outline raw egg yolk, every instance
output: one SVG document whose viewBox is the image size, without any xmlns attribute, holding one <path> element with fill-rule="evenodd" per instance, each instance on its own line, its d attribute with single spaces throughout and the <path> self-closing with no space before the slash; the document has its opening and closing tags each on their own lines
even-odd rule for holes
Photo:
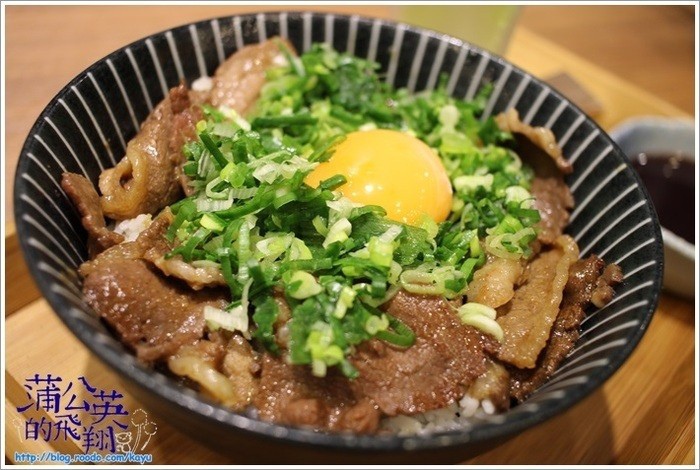
<svg viewBox="0 0 700 470">
<path fill-rule="evenodd" d="M 449 216 L 452 200 L 452 188 L 445 170 L 437 154 L 421 140 L 400 131 L 378 129 L 350 133 L 344 141 L 339 144 L 331 158 L 317 167 L 307 176 L 305 183 L 316 188 L 320 182 L 340 173 L 346 177 L 347 183 L 337 189 L 346 197 L 354 202 L 365 205 L 378 205 L 386 210 L 389 219 L 419 227 L 426 215 L 436 222 L 442 222 Z"/>
</svg>

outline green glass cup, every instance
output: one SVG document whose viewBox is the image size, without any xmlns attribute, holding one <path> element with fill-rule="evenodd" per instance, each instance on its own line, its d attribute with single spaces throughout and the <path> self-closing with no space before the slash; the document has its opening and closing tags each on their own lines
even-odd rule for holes
<svg viewBox="0 0 700 470">
<path fill-rule="evenodd" d="M 518 16 L 520 7 L 516 5 L 472 5 L 450 6 L 404 5 L 397 7 L 396 17 L 399 21 L 433 30 L 450 35 L 474 44 L 482 48 L 499 55 L 503 55 L 506 50 L 513 28 Z"/>
</svg>

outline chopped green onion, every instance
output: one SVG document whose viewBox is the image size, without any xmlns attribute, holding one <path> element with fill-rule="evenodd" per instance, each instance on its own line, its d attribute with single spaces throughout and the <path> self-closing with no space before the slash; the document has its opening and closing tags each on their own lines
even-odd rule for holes
<svg viewBox="0 0 700 470">
<path fill-rule="evenodd" d="M 251 259 L 252 253 L 250 245 L 250 233 L 256 222 L 254 216 L 248 215 L 239 228 L 237 240 L 236 242 L 238 245 L 237 251 L 239 268 L 238 274 L 238 278 L 241 283 L 246 282 L 249 277 L 249 270 L 246 262 Z"/>
<path fill-rule="evenodd" d="M 328 233 L 323 243 L 323 247 L 326 248 L 333 243 L 340 242 L 347 240 L 352 230 L 352 226 L 350 222 L 346 218 L 342 218 L 336 222 L 329 228 Z"/>
<path fill-rule="evenodd" d="M 524 208 L 529 209 L 532 207 L 533 196 L 529 192 L 529 191 L 521 186 L 510 186 L 505 189 L 506 203 L 515 202 L 517 203 L 526 202 Z"/>
<path fill-rule="evenodd" d="M 229 163 L 224 156 L 221 151 L 211 138 L 209 134 L 203 132 L 198 135 L 202 142 L 215 160 L 220 168 L 224 168 Z"/>
<path fill-rule="evenodd" d="M 345 139 L 345 135 L 339 134 L 330 138 L 330 140 L 316 149 L 307 159 L 311 162 L 320 162 L 327 161 L 330 157 L 335 146 L 337 145 Z"/>
<path fill-rule="evenodd" d="M 355 290 L 347 286 L 342 286 L 339 297 L 333 312 L 333 316 L 340 319 L 344 317 L 348 309 L 352 306 L 354 301 L 357 294 Z"/>
<path fill-rule="evenodd" d="M 228 199 L 229 195 L 227 185 L 220 177 L 216 177 L 209 182 L 205 187 L 205 193 L 208 198 L 221 200 L 222 199 Z"/>
<path fill-rule="evenodd" d="M 425 214 L 424 214 L 421 222 L 420 227 L 428 233 L 428 238 L 434 239 L 437 235 L 439 231 L 438 225 L 432 218 Z"/>
<path fill-rule="evenodd" d="M 408 292 L 425 295 L 442 295 L 448 298 L 455 297 L 464 286 L 456 291 L 450 288 L 454 288 L 455 284 L 450 284 L 454 281 L 460 281 L 465 278 L 462 272 L 451 267 L 434 268 L 432 271 L 404 270 L 401 274 L 399 280 L 401 286 Z"/>
<path fill-rule="evenodd" d="M 184 244 L 173 250 L 173 254 L 180 254 L 185 261 L 188 262 L 192 261 L 196 248 L 202 243 L 211 232 L 212 231 L 203 227 L 196 230 L 194 234 L 189 237 Z"/>
<path fill-rule="evenodd" d="M 252 127 L 256 129 L 278 127 L 284 127 L 296 125 L 312 125 L 318 123 L 318 119 L 308 114 L 296 114 L 298 115 L 280 116 L 258 117 L 253 120 Z"/>
<path fill-rule="evenodd" d="M 497 341 L 502 342 L 504 337 L 504 333 L 501 327 L 496 320 L 496 311 L 492 308 L 482 304 L 472 302 L 462 305 L 458 310 L 458 314 L 462 322 L 494 337 Z"/>
<path fill-rule="evenodd" d="M 391 241 L 387 242 L 382 240 L 378 237 L 373 237 L 368 241 L 367 247 L 370 261 L 379 266 L 390 267 L 393 260 L 394 245 Z"/>
<path fill-rule="evenodd" d="M 251 131 L 251 124 L 246 120 L 235 110 L 226 106 L 221 106 L 220 109 L 223 114 L 237 125 L 237 126 L 245 131 Z"/>
<path fill-rule="evenodd" d="M 317 232 L 325 237 L 328 233 L 328 229 L 326 225 L 326 222 L 322 216 L 318 215 L 312 219 L 312 224 L 315 229 Z"/>
<path fill-rule="evenodd" d="M 527 227 L 522 229 L 515 233 L 503 233 L 492 235 L 488 235 L 485 242 L 486 250 L 491 253 L 497 256 L 510 259 L 516 259 L 528 256 L 530 252 L 529 245 L 536 237 L 536 231 L 531 227 Z"/>
<path fill-rule="evenodd" d="M 443 106 L 440 110 L 438 119 L 445 129 L 452 131 L 454 130 L 460 118 L 460 113 L 456 106 L 450 104 Z"/>
<path fill-rule="evenodd" d="M 365 324 L 365 330 L 371 335 L 375 336 L 378 332 L 386 330 L 389 326 L 389 320 L 386 314 L 379 316 L 375 316 L 373 315 L 368 318 Z"/>
<path fill-rule="evenodd" d="M 261 240 L 256 243 L 256 249 L 263 257 L 270 258 L 276 258 L 283 254 L 291 246 L 293 239 L 293 234 L 284 234 L 282 235 L 273 235 Z"/>
<path fill-rule="evenodd" d="M 305 299 L 318 294 L 323 290 L 321 286 L 314 277 L 314 276 L 307 272 L 303 271 L 293 271 L 286 282 L 287 286 L 286 291 L 289 296 L 296 299 Z"/>
<path fill-rule="evenodd" d="M 295 237 L 290 243 L 289 252 L 289 260 L 309 260 L 313 258 L 311 252 L 303 240 Z"/>
<path fill-rule="evenodd" d="M 276 353 L 279 349 L 275 341 L 274 330 L 274 326 L 279 314 L 279 308 L 273 297 L 269 296 L 260 304 L 256 306 L 255 311 L 252 318 L 257 327 L 253 335 L 255 338 L 262 342 L 265 347 Z"/>
<path fill-rule="evenodd" d="M 385 313 L 384 315 L 388 318 L 390 328 L 394 331 L 382 330 L 377 331 L 376 336 L 379 339 L 394 345 L 405 348 L 411 346 L 415 340 L 415 335 L 409 327 L 395 317 Z"/>
<path fill-rule="evenodd" d="M 305 346 L 310 353 L 312 361 L 312 373 L 318 377 L 326 376 L 327 366 L 332 366 L 340 363 L 344 359 L 344 354 L 341 348 L 333 343 L 333 332 L 331 327 L 327 324 L 319 321 L 313 324 L 312 329 L 307 338 Z"/>
<path fill-rule="evenodd" d="M 212 231 L 219 233 L 223 232 L 226 227 L 226 222 L 222 219 L 216 215 L 212 213 L 205 213 L 202 217 L 200 221 L 200 225 L 205 228 Z"/>
<path fill-rule="evenodd" d="M 347 182 L 347 178 L 343 175 L 338 174 L 320 182 L 319 187 L 320 189 L 334 190 L 343 185 Z"/>
<path fill-rule="evenodd" d="M 459 307 L 458 312 L 459 316 L 472 315 L 480 315 L 495 320 L 497 314 L 495 309 L 486 305 L 474 302 L 469 302 Z"/>
<path fill-rule="evenodd" d="M 195 214 L 197 210 L 194 203 L 191 199 L 187 199 L 181 203 L 177 209 L 177 213 L 166 234 L 166 238 L 171 242 L 174 240 L 176 232 L 182 225 L 185 221 L 189 219 Z"/>
<path fill-rule="evenodd" d="M 233 199 L 230 189 L 228 198 L 224 200 L 219 199 L 219 200 L 198 196 L 194 201 L 196 208 L 196 212 L 217 212 L 226 210 L 230 208 L 233 204 Z"/>
<path fill-rule="evenodd" d="M 453 180 L 453 184 L 456 190 L 459 191 L 470 192 L 475 190 L 480 187 L 490 190 L 493 184 L 493 175 L 489 174 L 483 176 L 473 175 L 466 175 L 457 177 Z"/>
<path fill-rule="evenodd" d="M 403 231 L 403 227 L 397 225 L 393 225 L 386 230 L 383 234 L 378 237 L 378 240 L 382 243 L 390 243 L 394 241 Z"/>
<path fill-rule="evenodd" d="M 333 260 L 328 258 L 323 259 L 310 259 L 304 260 L 302 259 L 289 261 L 285 263 L 281 266 L 281 271 L 285 272 L 287 271 L 298 270 L 317 271 L 330 269 L 333 265 Z"/>
<path fill-rule="evenodd" d="M 208 327 L 211 331 L 215 331 L 220 328 L 230 331 L 239 331 L 247 334 L 249 325 L 247 310 L 240 306 L 234 308 L 229 311 L 225 311 L 208 305 L 204 307 L 204 317 Z"/>
<path fill-rule="evenodd" d="M 448 94 L 446 77 L 432 90 L 415 95 L 403 90 L 394 90 L 382 81 L 378 64 L 335 51 L 328 45 L 315 44 L 298 58 L 280 41 L 288 63 L 269 69 L 255 109 L 244 118 L 231 108 L 203 105 L 204 119 L 194 126 L 199 137 L 183 146 L 183 170 L 193 195 L 171 206 L 174 220 L 166 235 L 174 247 L 167 257 L 179 255 L 192 266 L 219 268 L 231 294 L 232 308 L 241 313 L 253 313 L 250 331 L 265 350 L 284 353 L 291 363 L 309 366 L 317 377 L 327 375 L 329 367 L 336 367 L 349 378 L 358 376 L 349 358 L 357 345 L 374 337 L 407 348 L 416 339 L 412 331 L 400 321 L 377 310 L 402 289 L 413 293 L 438 295 L 450 299 L 463 295 L 476 270 L 485 264 L 486 253 L 517 259 L 530 257 L 539 215 L 529 191 L 534 174 L 511 149 L 499 145 L 513 137 L 499 130 L 492 117 L 481 120 L 491 87 L 485 86 L 471 103 L 455 99 Z M 438 224 L 426 215 L 418 228 L 389 220 L 382 206 L 355 204 L 340 193 L 350 175 L 334 175 L 313 188 L 303 181 L 320 162 L 328 161 L 348 133 L 372 127 L 408 132 L 436 150 L 454 187 L 451 210 L 446 220 Z M 272 288 L 284 289 L 290 310 L 284 347 L 274 335 L 279 312 Z M 461 316 L 484 331 L 496 332 L 492 312 L 476 314 L 465 306 Z M 207 321 L 211 328 L 231 327 L 229 312 L 222 319 Z"/>
</svg>

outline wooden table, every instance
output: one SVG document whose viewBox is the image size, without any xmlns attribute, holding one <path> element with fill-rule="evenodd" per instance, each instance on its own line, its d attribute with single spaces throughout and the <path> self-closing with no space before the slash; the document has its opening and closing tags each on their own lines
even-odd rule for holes
<svg viewBox="0 0 700 470">
<path fill-rule="evenodd" d="M 695 324 L 697 316 L 692 302 L 663 294 L 654 318 L 645 336 L 631 357 L 605 385 L 567 412 L 521 434 L 492 450 L 463 463 L 476 464 L 697 464 L 695 422 Z M 26 401 L 25 379 L 36 373 L 50 373 L 75 378 L 84 375 L 96 383 L 121 390 L 119 378 L 104 368 L 64 326 L 33 286 L 22 260 L 11 222 L 6 231 L 5 325 L 6 345 L 4 386 L 6 416 L 5 423 L 6 455 L 12 461 L 16 452 L 39 452 L 57 450 L 66 453 L 81 452 L 78 444 L 71 440 L 50 442 L 24 440 L 18 426 L 25 421 L 15 409 Z M 541 78 L 565 71 L 601 102 L 602 110 L 595 118 L 607 129 L 627 118 L 639 115 L 683 116 L 682 112 L 522 28 L 517 28 L 506 57 Z M 157 433 L 144 451 L 152 454 L 154 464 L 215 464 L 236 463 L 196 442 L 156 417 L 149 416 L 157 425 Z M 33 82 L 24 90 L 8 88 L 7 93 L 33 93 L 46 103 L 57 87 L 94 60 L 128 40 L 120 37 L 112 48 L 110 40 L 97 36 L 94 42 L 108 43 L 107 49 L 97 53 L 93 43 L 85 45 L 86 55 L 71 61 L 75 70 L 60 70 L 58 83 L 42 87 Z M 133 26 L 135 39 L 146 33 L 191 19 L 225 14 L 222 7 L 196 10 L 178 7 L 174 14 L 180 21 L 170 16 L 167 22 L 149 10 Z M 80 51 L 76 44 L 80 37 L 65 32 L 56 36 L 66 51 Z M 16 132 L 7 136 L 8 166 L 13 155 L 9 150 L 18 150 L 25 135 Z M 7 121 L 28 119 L 21 109 L 8 107 Z M 52 24 L 51 18 L 42 12 L 34 19 L 45 28 Z M 122 402 L 129 411 L 141 408 L 128 394 Z M 36 63 L 40 73 L 48 74 L 47 65 L 25 56 L 26 64 Z M 391 12 L 381 7 L 371 7 L 370 13 L 387 17 Z M 106 15 L 103 21 L 116 21 L 115 16 Z M 76 15 L 84 14 L 82 8 L 73 10 Z M 87 29 L 97 29 L 92 23 Z"/>
</svg>

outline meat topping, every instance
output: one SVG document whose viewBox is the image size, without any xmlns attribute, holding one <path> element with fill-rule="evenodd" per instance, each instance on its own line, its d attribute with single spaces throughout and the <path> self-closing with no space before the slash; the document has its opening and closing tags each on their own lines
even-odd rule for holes
<svg viewBox="0 0 700 470">
<path fill-rule="evenodd" d="M 108 229 L 107 228 L 100 204 L 99 196 L 91 182 L 81 175 L 70 173 L 64 173 L 61 182 L 62 187 L 80 213 L 82 217 L 81 221 L 88 234 L 88 251 L 91 258 L 99 253 L 112 246 L 119 244 L 124 240 L 123 236 Z"/>
<path fill-rule="evenodd" d="M 416 295 L 401 291 L 388 303 L 387 312 L 406 324 L 416 335 L 415 343 L 409 348 L 403 349 L 373 340 L 360 345 L 352 361 L 359 372 L 359 377 L 351 382 L 352 389 L 359 395 L 369 397 L 386 415 L 413 414 L 443 407 L 461 398 L 474 380 L 486 370 L 486 353 L 498 348 L 498 343 L 471 327 L 463 325 L 455 312 L 455 308 L 442 298 Z"/>
<path fill-rule="evenodd" d="M 567 281 L 570 267 L 578 257 L 578 248 L 574 240 L 567 236 L 560 236 L 554 248 L 541 253 L 528 264 L 523 275 L 523 284 L 517 289 L 511 302 L 499 308 L 497 320 L 504 332 L 504 340 L 498 356 L 501 360 L 521 368 L 533 368 L 540 352 L 546 344 L 552 326 L 559 312 L 559 308 Z"/>
<path fill-rule="evenodd" d="M 617 275 L 620 270 L 616 265 L 612 264 L 606 267 L 604 261 L 592 254 L 587 258 L 578 261 L 571 266 L 567 283 L 565 289 L 560 311 L 553 326 L 550 338 L 547 345 L 538 358 L 537 365 L 534 369 L 519 369 L 511 368 L 510 394 L 518 401 L 522 401 L 550 378 L 578 340 L 580 325 L 585 317 L 585 310 L 589 305 L 601 286 L 609 287 L 619 282 Z"/>
</svg>

